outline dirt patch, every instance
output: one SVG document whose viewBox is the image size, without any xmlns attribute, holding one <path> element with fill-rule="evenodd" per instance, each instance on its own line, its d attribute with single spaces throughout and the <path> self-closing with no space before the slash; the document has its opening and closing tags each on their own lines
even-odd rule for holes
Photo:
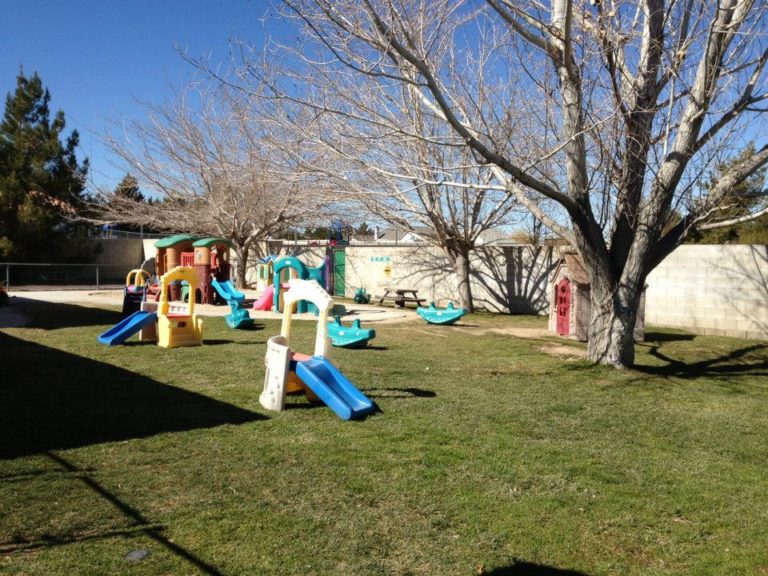
<svg viewBox="0 0 768 576">
<path fill-rule="evenodd" d="M 477 335 L 496 334 L 505 335 L 522 338 L 546 338 L 551 337 L 554 335 L 546 329 L 540 328 L 521 328 L 517 327 L 503 328 L 472 328 L 468 326 L 463 326 L 460 324 L 454 326 L 454 330 L 459 330 L 465 332 L 470 332 Z"/>
<path fill-rule="evenodd" d="M 572 346 L 557 344 L 549 344 L 544 346 L 539 347 L 538 350 L 547 354 L 558 357 L 577 358 L 586 358 L 586 351 L 582 349 Z"/>
<path fill-rule="evenodd" d="M 512 327 L 503 329 L 499 328 L 489 329 L 490 332 L 512 336 L 522 338 L 543 338 L 550 337 L 553 335 L 549 330 L 542 328 L 518 328 Z"/>
</svg>

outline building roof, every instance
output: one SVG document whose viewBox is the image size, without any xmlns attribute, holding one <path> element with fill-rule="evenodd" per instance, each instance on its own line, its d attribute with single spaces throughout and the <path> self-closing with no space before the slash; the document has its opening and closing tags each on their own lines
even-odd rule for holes
<svg viewBox="0 0 768 576">
<path fill-rule="evenodd" d="M 425 240 L 434 233 L 432 231 L 429 227 L 421 226 L 415 226 L 413 231 L 397 227 L 383 229 L 378 232 L 378 237 L 377 241 L 382 242 L 399 242 L 407 239 L 412 242 L 415 240 L 414 236 Z"/>
<path fill-rule="evenodd" d="M 165 248 L 172 247 L 176 245 L 181 243 L 194 241 L 198 238 L 192 235 L 182 234 L 177 234 L 167 237 L 163 238 L 159 240 L 155 243 L 155 248 Z"/>
<path fill-rule="evenodd" d="M 579 284 L 588 285 L 590 284 L 589 277 L 584 267 L 583 262 L 580 256 L 573 253 L 567 253 L 563 255 L 563 260 L 568 269 L 568 275 L 569 279 Z"/>
<path fill-rule="evenodd" d="M 435 237 L 435 233 L 432 228 L 425 226 L 414 226 L 412 231 L 396 227 L 380 230 L 378 236 L 378 241 L 389 242 L 428 242 Z M 501 229 L 496 228 L 484 230 L 477 239 L 477 245 L 500 243 L 509 239 L 509 234 Z"/>
<path fill-rule="evenodd" d="M 499 228 L 492 228 L 482 231 L 479 236 L 477 243 L 480 244 L 501 244 L 510 241 L 510 234 Z"/>
<path fill-rule="evenodd" d="M 217 237 L 208 237 L 197 240 L 193 243 L 193 247 L 207 247 L 209 248 L 216 245 L 226 245 L 231 248 L 233 244 L 228 240 L 223 238 Z"/>
</svg>

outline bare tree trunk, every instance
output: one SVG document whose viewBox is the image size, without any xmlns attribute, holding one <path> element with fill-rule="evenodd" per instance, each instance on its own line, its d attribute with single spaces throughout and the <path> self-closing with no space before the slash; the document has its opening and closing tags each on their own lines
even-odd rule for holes
<svg viewBox="0 0 768 576">
<path fill-rule="evenodd" d="M 234 243 L 235 253 L 237 254 L 236 277 L 236 288 L 242 289 L 247 287 L 246 280 L 247 265 L 248 263 L 249 247 Z"/>
<path fill-rule="evenodd" d="M 620 368 L 628 368 L 634 365 L 635 352 L 633 334 L 638 311 L 640 296 L 639 290 L 629 287 L 609 288 L 609 283 L 598 282 L 591 285 L 591 303 L 587 358 L 594 362 Z"/>
<path fill-rule="evenodd" d="M 457 279 L 457 283 L 459 302 L 460 307 L 464 308 L 469 313 L 474 313 L 474 308 L 471 290 L 469 250 L 464 251 L 458 250 L 446 250 L 449 260 L 453 266 Z"/>
<path fill-rule="evenodd" d="M 460 254 L 456 257 L 455 268 L 458 280 L 459 305 L 469 313 L 474 313 L 474 308 L 470 280 L 470 267 L 468 254 Z"/>
</svg>

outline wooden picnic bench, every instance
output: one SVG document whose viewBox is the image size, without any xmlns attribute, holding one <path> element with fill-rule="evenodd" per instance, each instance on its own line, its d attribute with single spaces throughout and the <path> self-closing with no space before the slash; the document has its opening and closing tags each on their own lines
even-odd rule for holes
<svg viewBox="0 0 768 576">
<path fill-rule="evenodd" d="M 383 305 L 385 301 L 393 301 L 395 305 L 401 308 L 403 308 L 407 302 L 415 302 L 419 306 L 423 306 L 426 300 L 418 297 L 417 290 L 413 289 L 386 289 L 384 295 L 379 298 L 379 305 Z"/>
</svg>

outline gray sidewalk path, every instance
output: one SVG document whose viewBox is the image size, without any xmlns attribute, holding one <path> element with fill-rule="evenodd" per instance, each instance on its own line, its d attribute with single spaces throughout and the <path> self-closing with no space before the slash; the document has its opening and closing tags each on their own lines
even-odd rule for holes
<svg viewBox="0 0 768 576">
<path fill-rule="evenodd" d="M 47 290 L 45 291 L 27 291 L 11 292 L 12 302 L 11 309 L 15 300 L 19 305 L 26 299 L 57 303 L 66 303 L 97 307 L 109 305 L 122 306 L 123 290 Z M 414 309 L 403 309 L 390 307 L 358 304 L 348 300 L 337 301 L 338 304 L 342 304 L 346 311 L 342 316 L 342 320 L 348 322 L 357 318 L 363 323 L 401 322 L 420 319 Z M 201 305 L 197 304 L 196 309 L 200 315 L 209 317 L 224 316 L 230 312 L 230 308 L 226 306 Z M 261 311 L 249 309 L 250 316 L 255 319 L 280 319 L 283 314 L 270 311 Z M 312 314 L 295 314 L 293 318 L 299 320 L 315 320 L 316 316 Z M 253 290 L 244 290 L 247 299 L 252 300 L 257 299 L 258 293 Z"/>
</svg>

